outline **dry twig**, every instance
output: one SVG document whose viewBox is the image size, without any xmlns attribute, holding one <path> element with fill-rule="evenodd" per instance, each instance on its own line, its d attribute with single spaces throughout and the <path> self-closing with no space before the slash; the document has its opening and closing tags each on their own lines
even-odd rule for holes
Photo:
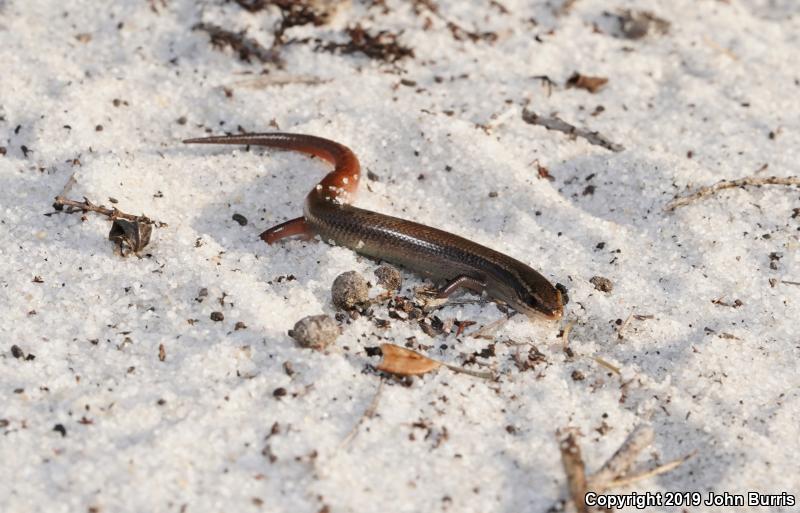
<svg viewBox="0 0 800 513">
<path fill-rule="evenodd" d="M 524 109 L 522 116 L 524 121 L 530 124 L 542 126 L 549 130 L 553 130 L 562 132 L 572 137 L 581 137 L 591 144 L 600 146 L 612 151 L 617 152 L 624 150 L 624 146 L 612 142 L 598 132 L 577 127 L 563 120 L 557 116 L 553 115 L 549 117 L 541 116 L 531 111 Z"/>
<path fill-rule="evenodd" d="M 357 435 L 359 427 L 363 424 L 366 419 L 370 419 L 375 415 L 384 384 L 384 380 L 380 379 L 378 387 L 372 400 L 367 408 L 348 434 L 342 442 L 340 443 L 339 448 L 343 447 L 350 443 Z"/>
<path fill-rule="evenodd" d="M 668 472 L 676 468 L 695 455 L 696 450 L 683 457 L 659 466 L 633 474 L 629 474 L 631 468 L 642 451 L 652 444 L 654 437 L 653 429 L 648 425 L 643 424 L 636 427 L 628 436 L 621 446 L 597 472 L 587 478 L 585 471 L 585 465 L 580 456 L 580 449 L 575 436 L 575 430 L 565 430 L 567 436 L 558 441 L 567 478 L 570 497 L 579 512 L 587 511 L 585 503 L 585 492 L 589 490 L 599 493 L 610 489 L 628 485 L 632 483 Z M 564 503 L 563 498 L 559 503 Z"/>
<path fill-rule="evenodd" d="M 608 483 L 627 473 L 633 465 L 640 452 L 650 445 L 654 439 L 654 432 L 651 426 L 647 424 L 640 424 L 631 432 L 620 447 L 606 462 L 597 472 L 592 475 L 589 481 L 589 487 L 595 490 L 606 489 Z"/>
<path fill-rule="evenodd" d="M 800 186 L 800 177 L 775 177 L 777 176 L 763 177 L 751 176 L 733 180 L 722 180 L 710 186 L 703 187 L 693 193 L 686 196 L 675 198 L 666 205 L 665 210 L 672 211 L 679 207 L 683 206 L 706 197 L 713 195 L 722 190 L 732 188 L 748 186 L 778 185 L 791 186 Z"/>
<path fill-rule="evenodd" d="M 55 199 L 52 207 L 57 211 L 63 211 L 67 213 L 84 212 L 94 212 L 108 217 L 113 223 L 109 235 L 109 239 L 115 242 L 121 255 L 125 256 L 125 248 L 137 253 L 149 244 L 153 224 L 163 228 L 167 224 L 154 221 L 144 215 L 134 215 L 123 212 L 116 208 L 108 208 L 102 205 L 96 205 L 85 197 L 82 201 L 71 200 L 65 197 L 76 183 L 73 172 L 61 192 Z"/>
<path fill-rule="evenodd" d="M 328 83 L 332 81 L 332 79 L 318 77 L 307 75 L 296 75 L 298 76 L 287 75 L 279 76 L 265 75 L 252 78 L 239 80 L 231 83 L 231 87 L 243 87 L 255 89 L 260 89 L 274 86 L 297 85 L 295 84 L 306 85 L 318 85 Z"/>
<path fill-rule="evenodd" d="M 576 321 L 573 320 L 568 322 L 564 328 L 561 336 L 562 340 L 562 344 L 564 348 L 569 348 L 569 335 Z"/>
<path fill-rule="evenodd" d="M 585 502 L 585 498 L 587 491 L 587 482 L 585 470 L 585 465 L 581 455 L 580 447 L 577 442 L 574 430 L 568 430 L 566 436 L 559 441 L 559 448 L 570 494 L 573 503 L 579 513 L 587 513 L 588 509 Z"/>
<path fill-rule="evenodd" d="M 633 475 L 621 478 L 610 482 L 606 484 L 606 488 L 608 489 L 626 486 L 638 481 L 660 475 L 670 471 L 678 467 L 697 454 L 695 450 L 685 456 L 643 472 Z"/>
<path fill-rule="evenodd" d="M 592 359 L 599 364 L 604 367 L 608 369 L 615 374 L 619 376 L 621 373 L 620 369 L 606 360 L 598 356 L 593 356 Z"/>
<path fill-rule="evenodd" d="M 102 205 L 96 205 L 84 197 L 83 201 L 78 201 L 65 198 L 59 195 L 55 198 L 54 207 L 58 210 L 63 210 L 64 207 L 70 207 L 65 213 L 73 213 L 78 211 L 85 212 L 94 212 L 108 217 L 113 220 L 116 219 L 122 219 L 149 224 L 163 224 L 152 220 L 144 215 L 134 215 L 123 212 L 116 208 L 108 208 Z"/>
<path fill-rule="evenodd" d="M 510 320 L 513 315 L 508 315 L 510 316 L 505 316 L 498 320 L 492 322 L 482 327 L 469 335 L 471 338 L 475 338 L 494 339 L 496 331 Z"/>
</svg>

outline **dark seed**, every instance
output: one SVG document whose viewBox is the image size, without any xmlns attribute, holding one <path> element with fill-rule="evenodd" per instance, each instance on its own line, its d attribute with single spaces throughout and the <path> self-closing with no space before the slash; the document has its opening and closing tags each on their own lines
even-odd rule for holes
<svg viewBox="0 0 800 513">
<path fill-rule="evenodd" d="M 240 214 L 236 213 L 232 215 L 232 219 L 237 222 L 240 226 L 244 226 L 248 224 L 248 221 L 246 217 Z"/>
<path fill-rule="evenodd" d="M 221 312 L 217 311 L 210 313 L 210 318 L 211 320 L 216 322 L 220 322 L 224 320 L 224 314 Z"/>
</svg>

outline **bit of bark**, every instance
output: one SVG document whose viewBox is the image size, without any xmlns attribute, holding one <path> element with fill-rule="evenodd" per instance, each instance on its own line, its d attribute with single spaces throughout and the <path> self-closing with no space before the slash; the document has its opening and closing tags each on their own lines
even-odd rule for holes
<svg viewBox="0 0 800 513">
<path fill-rule="evenodd" d="M 592 93 L 596 93 L 608 83 L 608 78 L 602 77 L 583 75 L 576 71 L 567 81 L 565 85 L 568 88 L 577 88 L 584 89 Z"/>
<path fill-rule="evenodd" d="M 240 60 L 250 63 L 252 57 L 263 63 L 283 64 L 278 51 L 274 48 L 267 49 L 256 40 L 246 36 L 246 31 L 234 32 L 224 29 L 216 25 L 208 23 L 198 23 L 191 28 L 194 30 L 199 30 L 205 32 L 209 35 L 212 46 L 221 49 L 229 47 L 234 51 L 238 53 Z"/>
<path fill-rule="evenodd" d="M 686 196 L 675 198 L 666 205 L 665 210 L 672 211 L 679 207 L 684 206 L 695 201 L 711 196 L 722 190 L 748 186 L 778 185 L 789 186 L 800 186 L 800 177 L 793 176 L 785 177 L 775 177 L 777 176 L 763 177 L 750 176 L 733 180 L 722 180 L 710 186 L 703 187 L 693 193 Z"/>
<path fill-rule="evenodd" d="M 531 124 L 541 126 L 549 130 L 555 130 L 566 134 L 573 138 L 578 137 L 585 139 L 591 144 L 600 146 L 614 152 L 619 152 L 624 150 L 624 146 L 612 142 L 598 132 L 580 128 L 570 124 L 555 115 L 548 117 L 541 116 L 524 108 L 522 116 L 524 122 Z"/>
</svg>

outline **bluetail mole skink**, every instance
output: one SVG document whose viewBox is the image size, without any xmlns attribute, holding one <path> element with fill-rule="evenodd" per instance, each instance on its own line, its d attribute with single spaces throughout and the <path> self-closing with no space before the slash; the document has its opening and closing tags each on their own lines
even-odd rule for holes
<svg viewBox="0 0 800 513">
<path fill-rule="evenodd" d="M 306 197 L 303 216 L 272 227 L 260 235 L 268 245 L 288 236 L 312 237 L 318 234 L 324 241 L 351 248 L 358 253 L 397 264 L 435 280 L 445 280 L 447 284 L 440 290 L 441 297 L 447 297 L 462 287 L 503 302 L 532 318 L 560 319 L 563 313 L 562 286 L 554 286 L 541 274 L 520 261 L 461 237 L 432 227 L 352 206 L 360 178 L 360 163 L 349 147 L 321 137 L 288 133 L 258 133 L 190 139 L 184 143 L 254 145 L 300 152 L 318 157 L 334 165 L 334 170 L 326 175 Z"/>
</svg>

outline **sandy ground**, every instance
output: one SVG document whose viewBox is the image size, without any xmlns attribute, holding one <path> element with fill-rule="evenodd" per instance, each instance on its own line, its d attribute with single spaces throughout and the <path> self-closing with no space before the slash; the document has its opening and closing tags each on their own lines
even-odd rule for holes
<svg viewBox="0 0 800 513">
<path fill-rule="evenodd" d="M 677 470 L 610 492 L 799 493 L 800 409 L 800 257 L 800 194 L 797 188 L 777 186 L 728 190 L 667 213 L 663 208 L 673 197 L 728 178 L 797 175 L 800 158 L 800 6 L 793 0 L 559 1 L 355 1 L 330 11 L 330 19 L 287 27 L 277 51 L 283 62 L 242 61 L 237 50 L 214 48 L 197 23 L 213 24 L 271 47 L 281 14 L 277 6 L 250 13 L 235 2 L 176 0 L 98 2 L 0 0 L 0 510 L 7 513 L 41 512 L 545 512 L 568 495 L 556 431 L 574 428 L 589 474 L 599 468 L 637 424 L 651 425 L 656 439 L 638 458 L 641 469 L 695 454 Z M 330 301 L 330 284 L 339 273 L 355 269 L 371 279 L 377 263 L 323 243 L 291 241 L 268 247 L 256 238 L 261 230 L 300 214 L 303 197 L 327 167 L 300 155 L 230 147 L 188 147 L 179 143 L 186 136 L 277 129 L 331 137 L 352 147 L 374 179 L 365 180 L 357 205 L 454 231 L 520 259 L 569 288 L 571 299 L 561 326 L 514 317 L 488 341 L 470 335 L 504 315 L 494 303 L 463 301 L 434 312 L 443 322 L 476 321 L 461 333 L 426 334 L 416 322 L 392 319 L 385 303 L 356 320 L 343 321 L 341 338 L 325 352 L 299 348 L 286 333 L 304 315 L 336 312 Z M 101 215 L 49 214 L 55 197 L 73 173 L 77 182 L 69 194 L 164 222 L 140 256 L 119 257 L 107 237 L 111 223 Z M 370 349 L 386 342 L 410 346 L 435 359 L 499 375 L 491 382 L 443 369 L 405 383 L 377 374 Z M 598 132 L 625 149 L 617 152 L 523 121 L 525 109 Z M 625 36 L 617 16 L 625 8 L 648 10 L 670 24 L 635 40 Z M 372 56 L 352 51 L 358 24 L 371 36 L 386 31 Z M 598 92 L 564 86 L 575 71 L 609 80 Z M 411 297 L 423 280 L 405 271 L 402 294 Z M 602 293 L 589 281 L 596 275 L 610 280 L 614 290 Z M 736 511 L 796 511 L 785 506 L 743 507 Z M 358 423 L 381 388 L 373 415 Z M 724 507 L 696 506 L 686 511 L 733 511 Z M 572 324 L 567 343 L 558 335 Z"/>
</svg>

